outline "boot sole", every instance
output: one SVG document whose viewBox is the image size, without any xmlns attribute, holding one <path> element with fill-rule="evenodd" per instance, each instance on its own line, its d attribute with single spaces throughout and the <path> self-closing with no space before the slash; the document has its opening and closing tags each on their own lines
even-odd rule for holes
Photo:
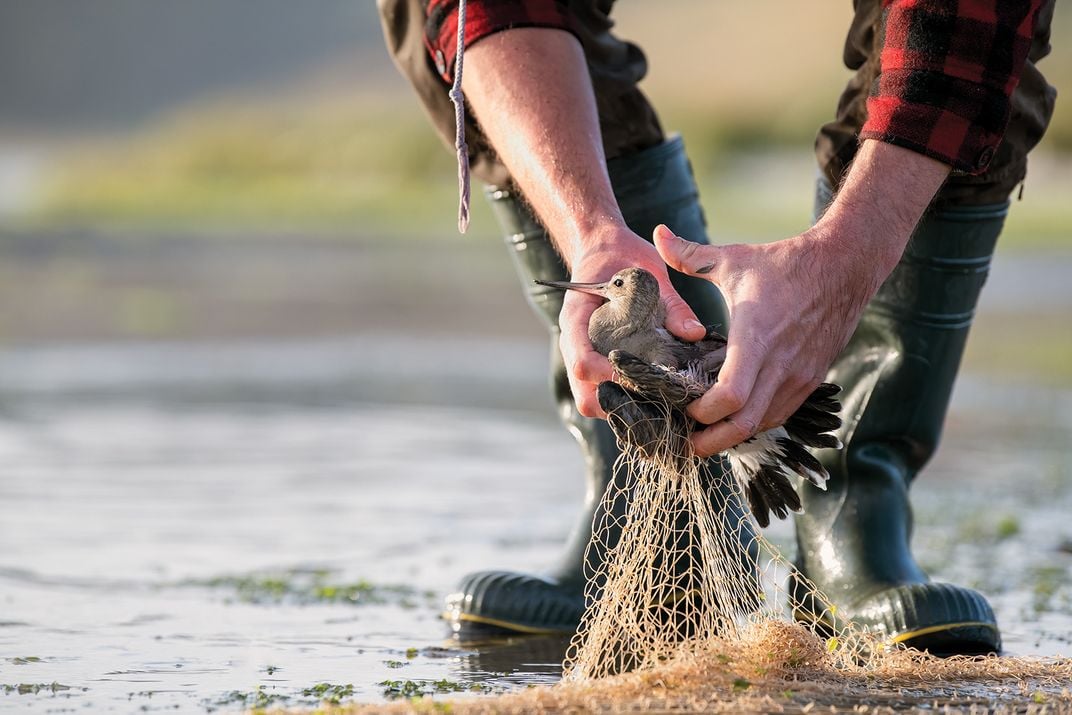
<svg viewBox="0 0 1072 715">
<path fill-rule="evenodd" d="M 899 586 L 884 590 L 865 599 L 843 620 L 853 622 L 872 632 L 885 634 L 881 642 L 929 651 L 932 655 L 945 657 L 955 655 L 977 655 L 1001 652 L 1001 637 L 991 607 L 982 595 L 972 590 L 942 583 L 920 583 Z M 794 619 L 817 630 L 826 638 L 834 637 L 843 625 L 833 622 L 828 611 L 818 616 L 799 604 L 793 610 Z"/>
<path fill-rule="evenodd" d="M 485 571 L 471 574 L 463 579 L 457 592 L 447 597 L 447 607 L 443 615 L 458 636 L 499 634 L 560 635 L 574 632 L 579 624 L 584 610 L 584 596 L 567 590 L 554 581 L 530 575 L 503 571 Z"/>
<path fill-rule="evenodd" d="M 569 634 L 574 633 L 575 629 L 562 629 L 538 627 L 467 613 L 455 613 L 451 611 L 442 611 L 441 618 L 449 623 L 455 635 L 465 639 L 484 637 L 506 636 L 520 634 L 545 636 Z"/>
</svg>

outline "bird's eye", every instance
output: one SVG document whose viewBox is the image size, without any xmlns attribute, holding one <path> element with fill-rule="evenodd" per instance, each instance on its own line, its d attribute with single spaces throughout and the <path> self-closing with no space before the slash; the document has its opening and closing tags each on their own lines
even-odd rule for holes
<svg viewBox="0 0 1072 715">
<path fill-rule="evenodd" d="M 621 287 L 624 285 L 624 281 L 620 278 L 613 281 L 613 285 L 616 287 Z"/>
</svg>

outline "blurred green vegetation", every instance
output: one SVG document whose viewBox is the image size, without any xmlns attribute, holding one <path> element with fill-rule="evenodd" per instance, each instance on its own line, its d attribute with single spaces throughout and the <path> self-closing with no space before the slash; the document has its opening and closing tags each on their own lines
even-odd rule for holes
<svg viewBox="0 0 1072 715">
<path fill-rule="evenodd" d="M 95 143 L 57 166 L 31 218 L 37 224 L 198 230 L 292 230 L 337 231 L 369 237 L 452 235 L 457 202 L 454 159 L 413 106 L 330 101 L 300 109 L 215 107 L 197 110 L 153 127 L 140 136 Z M 715 241 L 766 241 L 805 229 L 811 214 L 812 188 L 815 171 L 810 136 L 818 121 L 803 124 L 798 136 L 769 127 L 721 124 L 682 109 L 666 111 L 667 125 L 681 129 L 693 158 Z M 1002 246 L 1016 248 L 1067 245 L 1072 229 L 1072 155 L 1055 154 L 1052 150 L 1038 159 L 1042 175 L 1036 179 L 1034 168 L 1025 188 L 1025 202 L 1012 213 Z M 494 233 L 488 213 L 481 200 L 475 200 L 475 233 Z"/>
<path fill-rule="evenodd" d="M 967 371 L 1003 379 L 1013 378 L 1018 380 L 1066 387 L 1072 385 L 1072 331 L 1067 330 L 1068 316 L 1058 308 L 1040 305 L 1039 310 L 1032 313 L 1003 314 L 994 312 L 979 315 L 973 328 L 964 359 L 964 366 Z"/>
<path fill-rule="evenodd" d="M 138 137 L 100 141 L 83 149 L 57 167 L 32 217 L 36 222 L 83 225 L 120 225 L 140 227 L 324 229 L 350 227 L 363 232 L 413 233 L 450 225 L 454 191 L 451 160 L 420 115 L 381 105 L 326 102 L 296 110 L 271 106 L 217 106 L 190 111 L 151 128 Z"/>
<path fill-rule="evenodd" d="M 187 230 L 256 229 L 336 231 L 364 236 L 450 236 L 455 229 L 456 171 L 452 157 L 435 135 L 400 77 L 395 93 L 338 90 L 317 95 L 299 89 L 256 100 L 230 100 L 188 109 L 149 126 L 137 136 L 100 141 L 59 162 L 31 218 L 41 224 L 182 228 Z M 830 117 L 849 73 L 841 64 L 841 49 L 852 6 L 843 0 L 819 0 L 806 4 L 775 0 L 763 5 L 682 0 L 673 14 L 652 3 L 626 2 L 615 7 L 619 34 L 640 43 L 650 59 L 649 75 L 642 86 L 660 111 L 665 127 L 685 135 L 716 241 L 769 241 L 804 228 L 810 218 L 814 165 L 810 150 L 817 127 Z M 1005 248 L 1066 246 L 1072 220 L 1072 111 L 1060 104 L 1026 186 L 1024 206 L 1013 211 L 1003 242 Z M 1067 87 L 1072 79 L 1072 46 L 1059 42 L 1042 66 L 1053 84 Z M 1072 37 L 1072 11 L 1058 8 L 1053 37 Z M 494 233 L 488 212 L 477 199 L 473 232 Z M 745 63 L 747 71 L 725 71 Z"/>
</svg>

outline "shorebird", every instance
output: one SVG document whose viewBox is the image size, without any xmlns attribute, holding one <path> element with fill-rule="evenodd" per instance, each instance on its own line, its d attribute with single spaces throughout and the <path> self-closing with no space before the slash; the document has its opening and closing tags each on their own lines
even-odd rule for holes
<svg viewBox="0 0 1072 715">
<path fill-rule="evenodd" d="M 580 291 L 603 297 L 607 301 L 595 310 L 589 324 L 589 337 L 595 350 L 608 357 L 620 382 L 605 381 L 598 387 L 598 398 L 618 439 L 650 458 L 657 445 L 671 439 L 670 450 L 685 459 L 691 455 L 687 437 L 700 425 L 686 414 L 685 407 L 715 384 L 726 355 L 726 339 L 712 327 L 698 343 L 683 342 L 664 328 L 666 313 L 655 277 L 644 269 L 634 267 L 621 270 L 603 283 L 580 283 L 536 280 L 539 284 L 555 288 Z M 831 432 L 840 426 L 837 384 L 821 383 L 783 426 L 757 433 L 724 453 L 760 527 L 769 526 L 771 513 L 784 520 L 790 511 L 801 512 L 801 501 L 790 479 L 798 475 L 824 490 L 829 476 L 823 465 L 804 447 L 841 448 L 841 441 Z"/>
</svg>

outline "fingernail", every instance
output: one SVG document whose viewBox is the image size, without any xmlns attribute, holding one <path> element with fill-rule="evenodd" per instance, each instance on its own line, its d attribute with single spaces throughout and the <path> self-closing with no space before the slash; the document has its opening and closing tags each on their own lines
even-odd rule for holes
<svg viewBox="0 0 1072 715">
<path fill-rule="evenodd" d="M 701 323 L 696 320 L 690 319 L 685 322 L 684 326 L 686 330 L 704 329 L 704 327 Z"/>
</svg>

